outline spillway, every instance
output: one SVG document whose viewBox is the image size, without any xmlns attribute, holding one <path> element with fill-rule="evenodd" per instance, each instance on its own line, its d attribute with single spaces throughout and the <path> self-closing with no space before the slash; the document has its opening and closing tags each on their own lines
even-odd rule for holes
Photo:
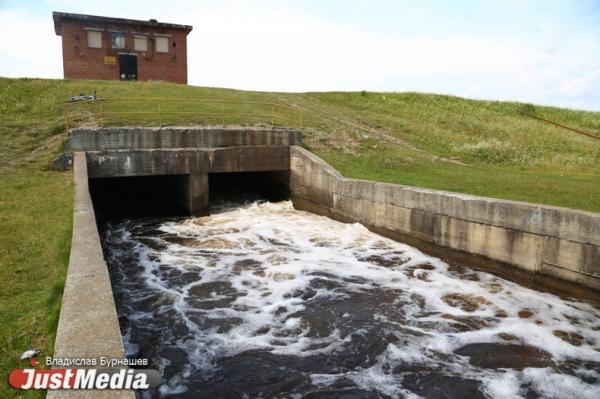
<svg viewBox="0 0 600 399">
<path fill-rule="evenodd" d="M 472 398 L 555 397 L 600 398 L 600 305 L 536 291 L 468 267 L 450 265 L 419 250 L 375 234 L 359 224 L 346 224 L 293 208 L 291 201 L 218 202 L 205 217 L 149 217 L 113 220 L 103 226 L 102 235 L 127 356 L 149 359 L 152 367 L 160 370 L 165 382 L 158 390 L 143 392 L 142 397 L 197 398 L 365 398 L 429 397 Z"/>
</svg>

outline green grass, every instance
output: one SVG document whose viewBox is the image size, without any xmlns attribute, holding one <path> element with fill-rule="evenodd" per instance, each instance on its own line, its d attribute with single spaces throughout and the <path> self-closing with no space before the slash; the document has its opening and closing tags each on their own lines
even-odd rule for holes
<svg viewBox="0 0 600 399">
<path fill-rule="evenodd" d="M 0 397 L 44 397 L 43 392 L 20 392 L 7 387 L 6 378 L 11 369 L 28 365 L 19 359 L 23 351 L 33 348 L 41 348 L 43 356 L 51 354 L 57 325 L 70 247 L 73 193 L 70 173 L 49 172 L 32 167 L 27 167 L 22 170 L 0 175 L 0 264 L 0 280 L 2 284 L 0 290 L 0 372 L 4 376 L 0 388 Z"/>
<path fill-rule="evenodd" d="M 335 165 L 343 175 L 368 180 L 382 181 L 420 187 L 430 187 L 443 190 L 492 197 L 497 197 L 537 203 L 550 202 L 566 207 L 584 209 L 598 202 L 598 178 L 583 176 L 544 174 L 534 171 L 510 167 L 502 167 L 491 165 L 481 165 L 476 167 L 427 161 L 415 162 L 405 162 L 402 157 L 396 158 L 392 155 L 386 157 L 384 163 L 403 168 L 400 175 L 391 167 L 381 168 L 381 153 L 369 153 L 358 156 L 352 156 L 328 153 L 321 155 Z M 574 195 L 575 187 L 579 192 Z"/>
<path fill-rule="evenodd" d="M 8 387 L 7 377 L 12 369 L 29 365 L 19 359 L 22 352 L 34 348 L 39 348 L 44 356 L 52 354 L 69 255 L 72 225 L 73 193 L 71 172 L 53 171 L 48 167 L 51 161 L 62 149 L 62 129 L 60 121 L 56 116 L 57 108 L 49 105 L 48 98 L 36 94 L 40 83 L 28 80 L 19 81 L 18 89 L 9 86 L 17 81 L 0 79 L 0 88 L 0 195 L 0 372 L 2 379 L 0 386 L 0 398 L 44 398 L 45 391 L 17 391 Z"/>
<path fill-rule="evenodd" d="M 48 170 L 49 162 L 61 152 L 64 135 L 63 106 L 67 96 L 96 91 L 99 97 L 144 97 L 211 99 L 245 101 L 277 102 L 305 112 L 305 145 L 349 177 L 397 183 L 516 200 L 533 202 L 600 212 L 600 141 L 517 114 L 521 110 L 600 136 L 600 112 L 589 112 L 515 103 L 470 100 L 451 96 L 411 93 L 267 93 L 196 87 L 154 82 L 77 81 L 0 78 L 0 274 L 1 338 L 0 373 L 6 376 L 12 368 L 24 365 L 18 359 L 21 351 L 37 346 L 49 355 L 52 351 L 69 252 L 73 191 L 70 173 Z M 220 112 L 220 105 L 164 104 L 162 111 Z M 163 115 L 163 123 L 172 124 L 220 123 L 219 116 L 201 118 Z M 99 104 L 76 105 L 75 114 L 83 118 L 79 123 L 95 125 Z M 157 114 L 108 119 L 106 123 L 157 125 Z M 157 103 L 103 105 L 104 110 L 155 110 Z M 42 393 L 13 391 L 0 384 L 0 397 L 42 397 Z M 270 108 L 229 104 L 225 111 L 271 113 Z M 228 124 L 269 123 L 269 118 L 227 118 Z M 283 116 L 297 118 L 298 112 L 283 111 Z"/>
<path fill-rule="evenodd" d="M 523 110 L 600 136 L 600 113 L 570 110 L 513 103 L 469 100 L 450 96 L 410 93 L 320 93 L 307 95 L 325 113 L 340 121 L 352 125 L 343 130 L 328 124 L 329 129 L 338 129 L 337 137 L 349 136 L 354 145 L 344 145 L 343 141 L 323 135 L 314 150 L 346 176 L 515 200 L 525 201 L 600 212 L 600 141 L 518 114 L 515 110 Z"/>
</svg>

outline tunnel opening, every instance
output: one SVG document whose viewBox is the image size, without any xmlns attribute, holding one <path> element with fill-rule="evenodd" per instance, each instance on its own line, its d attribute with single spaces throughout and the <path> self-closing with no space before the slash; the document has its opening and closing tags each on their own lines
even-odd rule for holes
<svg viewBox="0 0 600 399">
<path fill-rule="evenodd" d="M 155 216 L 179 216 L 188 215 L 187 210 L 182 200 L 184 193 L 187 175 L 162 175 L 160 176 L 148 176 L 95 178 L 89 179 L 89 188 L 97 219 L 106 219 L 130 217 Z"/>
<path fill-rule="evenodd" d="M 163 175 L 159 176 L 147 176 L 96 178 L 89 179 L 89 188 L 98 220 L 125 218 L 133 218 L 149 216 L 190 216 L 190 210 L 185 201 L 189 199 L 190 181 L 190 175 Z M 284 171 L 276 172 L 240 172 L 212 173 L 208 175 L 208 194 L 209 198 L 208 209 L 224 202 L 248 202 L 260 200 L 275 202 L 289 199 L 289 172 Z"/>
<path fill-rule="evenodd" d="M 224 201 L 240 202 L 262 200 L 273 201 L 271 202 L 286 200 L 290 198 L 289 187 L 289 172 L 284 171 L 270 172 L 239 172 L 213 173 L 209 174 L 209 190 L 210 194 L 209 207 Z"/>
</svg>

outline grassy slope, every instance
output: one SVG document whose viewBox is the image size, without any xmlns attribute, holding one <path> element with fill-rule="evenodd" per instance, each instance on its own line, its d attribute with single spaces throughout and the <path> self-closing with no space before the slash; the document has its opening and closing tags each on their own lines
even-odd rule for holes
<svg viewBox="0 0 600 399">
<path fill-rule="evenodd" d="M 0 280 L 2 284 L 0 290 L 0 373 L 3 377 L 0 387 L 0 397 L 44 397 L 42 392 L 19 392 L 6 387 L 6 378 L 11 369 L 28 366 L 18 358 L 25 349 L 40 348 L 45 356 L 52 353 L 53 341 L 57 325 L 70 246 L 72 213 L 72 194 L 70 173 L 47 172 L 28 168 L 17 173 L 9 175 L 0 175 L 0 218 Z"/>
<path fill-rule="evenodd" d="M 0 137 L 0 147 L 8 149 L 0 154 L 0 165 L 6 165 L 44 145 L 56 145 L 61 129 L 61 105 L 67 95 L 97 90 L 99 96 L 126 97 L 155 97 L 273 101 L 290 105 L 305 111 L 306 145 L 348 176 L 518 200 L 528 201 L 600 212 L 600 140 L 596 140 L 517 114 L 514 109 L 522 109 L 600 136 L 600 112 L 586 112 L 547 107 L 534 107 L 517 103 L 478 101 L 448 96 L 408 93 L 309 93 L 299 94 L 265 93 L 153 83 L 0 79 L 0 112 L 9 117 Z M 136 110 L 153 110 L 156 105 L 142 104 Z M 156 125 L 156 117 L 143 116 L 147 122 Z M 190 110 L 189 105 L 177 103 L 178 110 Z"/>
<path fill-rule="evenodd" d="M 521 104 L 468 100 L 455 97 L 409 93 L 308 93 L 300 94 L 264 93 L 152 83 L 7 79 L 0 78 L 0 277 L 0 346 L 0 375 L 21 364 L 17 359 L 22 350 L 37 346 L 50 354 L 54 334 L 68 257 L 73 194 L 70 173 L 46 170 L 49 161 L 60 152 L 63 138 L 62 105 L 68 95 L 96 92 L 102 97 L 156 97 L 272 101 L 288 104 L 305 111 L 305 141 L 307 146 L 348 176 L 518 200 L 536 202 L 600 212 L 600 142 L 519 115 L 513 110 L 519 108 L 600 136 L 600 113 L 528 106 Z M 9 391 L 4 382 L 0 387 L 0 397 L 19 396 L 34 397 L 40 394 Z"/>
<path fill-rule="evenodd" d="M 331 107 L 325 110 L 348 114 L 368 128 L 354 133 L 360 143 L 359 147 L 348 151 L 338 151 L 325 147 L 317 150 L 344 174 L 350 176 L 515 200 L 520 200 L 595 211 L 600 211 L 600 142 L 517 114 L 514 109 L 531 108 L 520 104 L 467 100 L 455 97 L 406 93 L 394 94 L 327 93 L 310 95 L 321 103 Z M 600 113 L 574 111 L 545 107 L 536 107 L 535 112 L 539 115 L 600 135 Z M 383 134 L 390 140 L 380 140 Z"/>
<path fill-rule="evenodd" d="M 57 325 L 69 253 L 71 234 L 73 192 L 71 172 L 58 172 L 49 170 L 48 165 L 61 149 L 61 139 L 55 134 L 62 129 L 55 116 L 55 109 L 38 106 L 47 102 L 36 95 L 40 82 L 29 82 L 0 79 L 0 354 L 0 372 L 2 379 L 0 386 L 0 398 L 18 397 L 43 398 L 45 393 L 32 391 L 20 392 L 8 388 L 6 378 L 9 372 L 16 367 L 23 367 L 28 364 L 18 359 L 25 349 L 38 348 L 45 354 L 52 353 L 53 341 Z"/>
</svg>

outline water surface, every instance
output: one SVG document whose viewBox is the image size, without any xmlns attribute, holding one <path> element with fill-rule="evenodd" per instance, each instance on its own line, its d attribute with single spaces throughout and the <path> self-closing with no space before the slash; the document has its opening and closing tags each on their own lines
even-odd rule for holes
<svg viewBox="0 0 600 399">
<path fill-rule="evenodd" d="M 144 397 L 195 398 L 444 398 L 528 398 L 547 397 L 600 398 L 600 311 L 598 306 L 528 289 L 495 276 L 470 269 L 452 267 L 409 246 L 382 237 L 357 224 L 343 224 L 324 217 L 294 210 L 290 202 L 258 202 L 243 204 L 223 204 L 208 218 L 151 218 L 122 221 L 109 225 L 103 236 L 128 357 L 148 357 L 166 380 L 160 389 L 143 393 Z"/>
</svg>

